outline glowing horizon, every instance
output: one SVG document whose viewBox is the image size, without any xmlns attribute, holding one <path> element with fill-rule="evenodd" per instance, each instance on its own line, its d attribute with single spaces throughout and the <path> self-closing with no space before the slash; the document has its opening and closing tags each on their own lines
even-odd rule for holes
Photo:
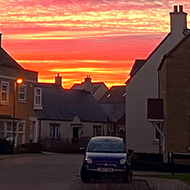
<svg viewBox="0 0 190 190">
<path fill-rule="evenodd" d="M 2 8 L 0 11 L 1 15 L 0 28 L 3 35 L 3 48 L 20 64 L 26 69 L 39 72 L 39 82 L 54 82 L 54 78 L 59 72 L 63 79 L 63 88 L 70 88 L 73 84 L 82 82 L 87 75 L 90 75 L 93 82 L 104 82 L 109 87 L 116 85 L 123 85 L 127 78 L 135 59 L 146 59 L 154 49 L 167 34 L 170 29 L 170 21 L 169 12 L 173 12 L 173 6 L 183 4 L 185 12 L 189 13 L 190 7 L 190 2 L 187 0 L 152 0 L 143 1 L 141 0 L 79 0 L 44 0 L 39 2 L 38 0 L 0 0 Z"/>
</svg>

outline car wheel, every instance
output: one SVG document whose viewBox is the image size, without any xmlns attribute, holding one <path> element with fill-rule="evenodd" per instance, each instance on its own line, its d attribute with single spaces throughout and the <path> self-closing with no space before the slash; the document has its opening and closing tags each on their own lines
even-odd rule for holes
<svg viewBox="0 0 190 190">
<path fill-rule="evenodd" d="M 89 176 L 89 172 L 87 172 L 84 166 L 81 168 L 81 179 L 83 183 L 89 183 L 91 181 L 91 177 Z"/>
<path fill-rule="evenodd" d="M 132 170 L 130 169 L 131 170 L 127 171 L 123 177 L 123 182 L 126 183 L 131 183 L 132 181 Z"/>
</svg>

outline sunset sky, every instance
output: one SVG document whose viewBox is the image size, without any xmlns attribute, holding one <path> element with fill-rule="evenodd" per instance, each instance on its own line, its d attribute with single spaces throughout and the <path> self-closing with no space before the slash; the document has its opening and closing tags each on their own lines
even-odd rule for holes
<svg viewBox="0 0 190 190">
<path fill-rule="evenodd" d="M 54 77 L 58 72 L 63 78 L 63 88 L 70 88 L 73 84 L 82 82 L 87 75 L 91 76 L 93 82 L 104 82 L 109 87 L 116 85 L 123 85 L 127 78 L 132 65 L 136 59 L 146 59 L 149 55 L 167 34 L 170 30 L 170 21 L 169 12 L 173 12 L 173 5 L 184 5 L 184 11 L 190 14 L 190 0 L 122 0 L 0 0 L 0 29 L 3 35 L 2 46 L 14 59 L 26 69 L 39 72 L 39 82 L 54 82 Z M 190 22 L 188 17 L 188 28 Z"/>
</svg>

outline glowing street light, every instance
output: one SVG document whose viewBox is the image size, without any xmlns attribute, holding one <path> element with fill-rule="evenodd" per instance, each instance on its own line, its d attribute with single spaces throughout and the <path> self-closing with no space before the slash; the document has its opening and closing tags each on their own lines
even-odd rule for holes
<svg viewBox="0 0 190 190">
<path fill-rule="evenodd" d="M 16 92 L 17 84 L 19 84 L 19 85 L 23 83 L 23 79 L 21 78 L 17 78 L 16 82 L 15 80 L 14 82 L 13 97 L 13 138 L 12 136 L 13 140 L 12 142 L 13 146 L 14 149 L 15 144 L 15 136 L 14 138 L 15 134 L 16 125 L 15 127 L 16 122 L 15 121 L 16 117 L 15 119 L 16 115 Z"/>
<path fill-rule="evenodd" d="M 22 84 L 23 83 L 23 79 L 22 78 L 18 78 L 16 81 L 17 84 Z"/>
</svg>

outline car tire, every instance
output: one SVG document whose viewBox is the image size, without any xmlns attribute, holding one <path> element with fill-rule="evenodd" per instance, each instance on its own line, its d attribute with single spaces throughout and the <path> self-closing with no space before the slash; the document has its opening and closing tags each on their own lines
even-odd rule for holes
<svg viewBox="0 0 190 190">
<path fill-rule="evenodd" d="M 83 183 L 90 183 L 91 179 L 90 174 L 89 176 L 89 172 L 87 172 L 84 166 L 81 168 L 81 179 Z"/>
<path fill-rule="evenodd" d="M 123 182 L 126 183 L 132 183 L 132 170 L 130 169 L 131 170 L 127 171 L 123 177 Z"/>
</svg>

